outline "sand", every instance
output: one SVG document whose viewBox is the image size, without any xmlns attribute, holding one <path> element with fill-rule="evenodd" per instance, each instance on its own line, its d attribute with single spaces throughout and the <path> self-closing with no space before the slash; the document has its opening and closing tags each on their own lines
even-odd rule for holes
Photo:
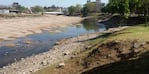
<svg viewBox="0 0 149 74">
<path fill-rule="evenodd" d="M 52 32 L 54 31 L 56 32 L 60 32 L 56 30 L 60 29 L 58 28 L 67 27 L 69 25 L 80 22 L 83 19 L 80 17 L 72 17 L 64 16 L 48 15 L 43 15 L 45 16 L 33 17 L 23 17 L 7 18 L 0 18 L 0 40 L 13 40 L 19 37 L 23 37 L 30 34 L 37 33 L 41 33 L 43 29 L 44 30 L 48 30 Z"/>
</svg>

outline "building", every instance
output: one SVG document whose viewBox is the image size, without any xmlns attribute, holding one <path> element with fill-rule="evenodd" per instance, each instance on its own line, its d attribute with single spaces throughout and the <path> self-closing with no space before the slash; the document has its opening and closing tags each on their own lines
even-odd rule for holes
<svg viewBox="0 0 149 74">
<path fill-rule="evenodd" d="M 20 13 L 20 12 L 17 7 L 19 6 L 19 3 L 15 2 L 10 6 L 8 6 L 0 5 L 0 14 L 4 14 L 15 13 Z"/>
<path fill-rule="evenodd" d="M 54 15 L 63 15 L 64 14 L 63 9 L 64 8 L 55 8 L 57 9 L 53 9 L 53 11 L 42 12 L 44 13 L 42 14 Z"/>
<path fill-rule="evenodd" d="M 13 2 L 13 3 L 10 10 L 11 13 L 21 13 L 21 11 L 17 8 L 20 6 L 18 2 Z"/>
<path fill-rule="evenodd" d="M 9 14 L 10 12 L 10 7 L 6 6 L 0 5 L 0 14 Z"/>
</svg>

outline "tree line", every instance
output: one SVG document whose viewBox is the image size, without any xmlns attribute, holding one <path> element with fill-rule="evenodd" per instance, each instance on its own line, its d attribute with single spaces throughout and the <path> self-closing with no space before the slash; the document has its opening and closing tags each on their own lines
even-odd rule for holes
<svg viewBox="0 0 149 74">
<path fill-rule="evenodd" d="M 78 4 L 77 5 L 68 7 L 69 15 L 73 15 L 71 16 L 77 15 L 81 15 L 85 17 L 86 16 L 90 15 L 92 13 L 97 13 L 98 12 L 96 6 L 97 8 L 96 3 L 90 2 L 86 4 L 85 4 L 82 6 Z"/>
<path fill-rule="evenodd" d="M 110 13 L 115 14 L 113 13 L 118 13 L 125 17 L 126 18 L 128 18 L 130 15 L 135 14 L 136 15 L 137 14 L 139 16 L 146 16 L 147 17 L 149 13 L 148 14 L 149 6 L 149 0 L 109 0 L 109 2 L 102 10 L 103 12 Z"/>
</svg>

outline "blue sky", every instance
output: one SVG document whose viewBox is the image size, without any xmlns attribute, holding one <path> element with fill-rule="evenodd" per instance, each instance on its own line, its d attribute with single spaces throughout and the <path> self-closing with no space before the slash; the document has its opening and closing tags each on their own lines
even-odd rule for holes
<svg viewBox="0 0 149 74">
<path fill-rule="evenodd" d="M 10 5 L 14 2 L 19 2 L 19 4 L 20 4 L 27 7 L 36 6 L 34 5 L 48 6 L 54 5 L 58 6 L 67 7 L 71 5 L 82 4 L 86 3 L 87 0 L 0 0 L 0 5 Z M 109 1 L 107 0 L 101 0 L 102 2 L 106 3 Z M 96 0 L 92 0 L 90 1 L 94 1 Z"/>
</svg>

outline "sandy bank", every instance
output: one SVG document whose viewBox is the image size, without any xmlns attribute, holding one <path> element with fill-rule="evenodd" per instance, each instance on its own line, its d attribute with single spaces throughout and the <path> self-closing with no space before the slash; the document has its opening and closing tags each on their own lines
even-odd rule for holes
<svg viewBox="0 0 149 74">
<path fill-rule="evenodd" d="M 77 23 L 81 21 L 83 19 L 79 17 L 72 17 L 62 16 L 48 15 L 48 16 L 32 17 L 24 17 L 8 18 L 10 19 L 6 18 L 0 18 L 1 19 L 0 22 L 0 40 L 12 40 L 16 38 L 25 36 L 31 34 L 35 33 L 39 33 L 43 30 L 47 30 L 51 32 L 60 32 L 56 29 L 58 28 L 65 27 L 74 23 Z"/>
</svg>

